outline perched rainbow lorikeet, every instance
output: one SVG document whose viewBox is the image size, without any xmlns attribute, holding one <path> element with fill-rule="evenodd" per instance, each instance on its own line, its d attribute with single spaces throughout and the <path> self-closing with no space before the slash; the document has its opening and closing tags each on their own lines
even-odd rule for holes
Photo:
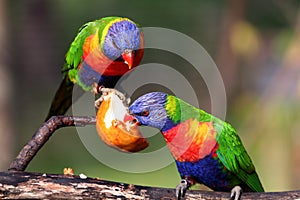
<svg viewBox="0 0 300 200">
<path fill-rule="evenodd" d="M 149 126 L 157 128 L 161 131 L 172 154 L 175 159 L 178 170 L 182 179 L 176 189 L 176 194 L 179 199 L 184 196 L 187 189 L 192 185 L 196 183 L 203 184 L 215 191 L 231 191 L 231 198 L 239 199 L 243 191 L 256 192 L 263 192 L 264 190 L 250 158 L 234 128 L 229 124 L 200 109 L 196 108 L 180 99 L 174 96 L 160 92 L 153 92 L 144 95 L 135 100 L 129 108 L 129 112 L 136 117 L 137 121 L 142 125 Z"/>
<path fill-rule="evenodd" d="M 127 18 L 112 16 L 114 17 L 106 17 L 84 24 L 80 29 L 78 33 L 65 56 L 65 63 L 62 70 L 64 75 L 63 80 L 53 100 L 46 120 L 55 115 L 61 115 L 65 113 L 72 104 L 72 94 L 74 83 L 78 84 L 85 91 L 94 91 L 96 94 L 99 86 L 113 88 L 121 76 L 139 64 L 143 56 L 144 50 L 144 39 L 142 31 L 136 23 Z"/>
</svg>

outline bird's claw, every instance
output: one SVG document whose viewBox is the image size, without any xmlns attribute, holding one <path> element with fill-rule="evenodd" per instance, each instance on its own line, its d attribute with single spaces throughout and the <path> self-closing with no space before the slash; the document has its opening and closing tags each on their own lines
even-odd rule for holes
<svg viewBox="0 0 300 200">
<path fill-rule="evenodd" d="M 124 107 L 128 107 L 128 106 L 130 102 L 130 98 L 126 98 L 124 94 L 119 91 L 115 89 L 110 88 L 106 88 L 102 86 L 100 86 L 98 90 L 98 93 L 101 93 L 101 95 L 95 102 L 95 107 L 98 108 L 99 108 L 101 104 L 104 99 L 104 97 L 108 95 L 109 93 L 113 93 L 116 94 L 123 103 L 126 106 Z"/>
<path fill-rule="evenodd" d="M 242 188 L 239 186 L 235 186 L 231 191 L 230 199 L 233 200 L 240 200 L 240 199 L 242 195 Z"/>
<path fill-rule="evenodd" d="M 95 82 L 92 87 L 92 90 L 95 95 L 99 94 L 101 89 L 103 86 L 100 86 Z"/>
<path fill-rule="evenodd" d="M 131 100 L 129 99 L 131 98 L 126 98 L 126 96 L 121 92 L 115 89 L 109 88 L 105 88 L 103 87 L 98 90 L 103 93 L 102 94 L 102 95 L 106 95 L 112 92 L 115 93 L 127 108 Z"/>
<path fill-rule="evenodd" d="M 95 101 L 95 106 L 98 110 L 101 104 L 104 99 L 103 96 L 101 96 L 96 100 Z"/>
<path fill-rule="evenodd" d="M 183 178 L 177 186 L 176 189 L 176 196 L 178 200 L 179 200 L 184 197 L 186 192 L 190 186 L 190 184 L 188 180 L 184 179 Z"/>
<path fill-rule="evenodd" d="M 108 92 L 102 92 L 102 89 L 106 87 L 102 86 L 99 86 L 98 84 L 94 83 L 93 90 L 95 95 L 97 95 L 101 94 L 101 96 L 99 98 L 95 100 L 95 106 L 98 110 L 101 104 L 103 100 L 104 102 L 104 96 L 108 95 Z"/>
</svg>

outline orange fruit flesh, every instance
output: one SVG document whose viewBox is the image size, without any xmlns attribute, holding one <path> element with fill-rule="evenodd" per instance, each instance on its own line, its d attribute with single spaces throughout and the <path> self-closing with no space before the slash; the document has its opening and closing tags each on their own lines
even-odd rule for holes
<svg viewBox="0 0 300 200">
<path fill-rule="evenodd" d="M 130 152 L 136 152 L 140 151 L 144 149 L 149 145 L 146 139 L 142 135 L 138 128 L 137 124 L 129 121 L 125 122 L 121 119 L 115 119 L 113 112 L 120 112 L 124 111 L 126 107 L 122 104 L 117 106 L 124 106 L 120 108 L 122 109 L 115 108 L 112 102 L 112 98 L 108 96 L 101 104 L 98 110 L 96 118 L 96 127 L 98 134 L 104 143 L 121 151 Z"/>
</svg>

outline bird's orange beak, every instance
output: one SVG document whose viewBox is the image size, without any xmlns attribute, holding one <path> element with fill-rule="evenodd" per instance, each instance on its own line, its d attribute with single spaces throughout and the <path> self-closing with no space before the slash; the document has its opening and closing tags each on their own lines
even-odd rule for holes
<svg viewBox="0 0 300 200">
<path fill-rule="evenodd" d="M 128 66 L 130 70 L 131 69 L 133 64 L 134 58 L 134 53 L 133 51 L 125 50 L 126 51 L 122 54 L 122 58 L 124 59 L 125 64 L 129 65 Z"/>
</svg>

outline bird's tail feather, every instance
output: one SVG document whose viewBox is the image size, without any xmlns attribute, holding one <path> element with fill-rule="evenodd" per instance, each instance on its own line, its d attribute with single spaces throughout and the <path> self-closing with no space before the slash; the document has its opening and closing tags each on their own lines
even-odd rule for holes
<svg viewBox="0 0 300 200">
<path fill-rule="evenodd" d="M 51 103 L 51 105 L 48 114 L 45 120 L 46 121 L 53 116 L 61 115 L 65 114 L 72 104 L 72 101 L 77 101 L 74 99 L 72 99 L 72 95 L 74 86 L 73 82 L 70 80 L 68 76 L 65 76 L 65 77 L 62 81 Z M 74 98 L 78 99 L 83 93 L 83 91 L 82 91 L 75 97 Z"/>
</svg>

